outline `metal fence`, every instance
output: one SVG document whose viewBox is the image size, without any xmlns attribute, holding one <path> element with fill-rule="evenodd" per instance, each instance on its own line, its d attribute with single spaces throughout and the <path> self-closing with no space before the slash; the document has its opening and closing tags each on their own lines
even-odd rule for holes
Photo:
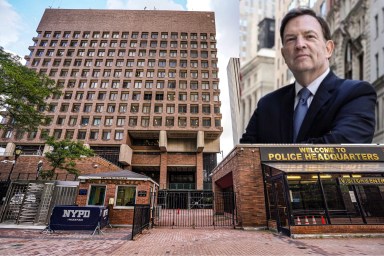
<svg viewBox="0 0 384 256">
<path fill-rule="evenodd" d="M 0 218 L 1 222 L 17 224 L 29 223 L 30 224 L 47 224 L 51 212 L 54 206 L 59 204 L 70 205 L 75 204 L 77 192 L 77 185 L 58 185 L 53 181 L 18 181 L 10 183 L 0 214 Z"/>
<path fill-rule="evenodd" d="M 143 229 L 148 228 L 149 228 L 150 222 L 150 204 L 146 205 L 136 204 L 134 208 L 134 215 L 132 229 L 132 234 L 131 239 L 133 240 L 136 235 L 140 233 L 142 233 Z"/>
<path fill-rule="evenodd" d="M 153 212 L 153 226 L 159 226 L 182 227 L 190 227 L 194 228 L 199 227 L 235 227 L 237 220 L 235 197 L 234 192 L 218 193 L 214 194 L 212 191 L 201 191 L 197 192 L 193 191 L 180 192 L 166 191 L 160 191 L 158 197 L 158 203 Z"/>
</svg>

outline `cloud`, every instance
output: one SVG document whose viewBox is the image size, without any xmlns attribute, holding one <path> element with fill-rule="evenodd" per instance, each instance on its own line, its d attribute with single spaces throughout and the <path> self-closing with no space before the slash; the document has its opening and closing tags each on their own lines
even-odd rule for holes
<svg viewBox="0 0 384 256">
<path fill-rule="evenodd" d="M 22 20 L 20 16 L 6 0 L 0 0 L 0 8 L 1 12 L 0 19 L 0 45 L 4 47 L 5 48 L 14 43 L 18 41 L 22 28 Z"/>
<path fill-rule="evenodd" d="M 107 9 L 122 9 L 139 10 L 143 10 L 146 6 L 148 10 L 149 9 L 153 10 L 155 8 L 158 10 L 183 10 L 183 6 L 174 2 L 175 1 L 169 0 L 107 0 Z"/>
</svg>

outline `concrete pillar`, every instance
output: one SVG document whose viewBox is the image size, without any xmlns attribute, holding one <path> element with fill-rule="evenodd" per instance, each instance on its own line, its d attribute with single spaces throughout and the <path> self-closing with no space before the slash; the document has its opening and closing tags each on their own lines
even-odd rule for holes
<svg viewBox="0 0 384 256">
<path fill-rule="evenodd" d="M 10 142 L 8 144 L 7 142 L 6 148 L 4 154 L 5 157 L 9 157 L 13 156 L 16 146 L 14 143 Z"/>
<path fill-rule="evenodd" d="M 204 131 L 198 131 L 197 136 L 197 152 L 202 152 L 204 148 L 205 144 L 204 139 Z"/>
<path fill-rule="evenodd" d="M 122 144 L 121 146 L 120 144 L 119 161 L 125 165 L 131 165 L 132 160 L 133 150 L 126 144 Z"/>
<path fill-rule="evenodd" d="M 166 152 L 167 150 L 167 134 L 165 130 L 161 130 L 159 134 L 159 145 L 160 149 L 162 152 Z"/>
</svg>

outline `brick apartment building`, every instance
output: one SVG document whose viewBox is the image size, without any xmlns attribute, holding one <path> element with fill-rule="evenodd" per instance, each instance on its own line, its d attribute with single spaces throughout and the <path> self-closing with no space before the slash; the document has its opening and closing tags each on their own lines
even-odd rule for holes
<svg viewBox="0 0 384 256">
<path fill-rule="evenodd" d="M 220 99 L 215 32 L 215 17 L 213 12 L 197 12 L 146 10 L 141 11 L 123 10 L 88 10 L 46 9 L 37 29 L 37 35 L 33 39 L 33 46 L 29 46 L 30 54 L 26 56 L 27 66 L 54 79 L 62 90 L 62 95 L 56 95 L 47 100 L 49 104 L 46 114 L 51 117 L 51 121 L 34 132 L 10 131 L 5 130 L 1 132 L 0 144 L 8 153 L 16 146 L 22 146 L 24 154 L 40 154 L 48 149 L 44 144 L 44 136 L 49 135 L 59 139 L 79 140 L 90 146 L 96 153 L 122 168 L 149 176 L 160 185 L 160 189 L 211 189 L 210 172 L 217 165 L 216 153 L 220 152 L 220 136 L 222 132 L 220 106 Z"/>
</svg>

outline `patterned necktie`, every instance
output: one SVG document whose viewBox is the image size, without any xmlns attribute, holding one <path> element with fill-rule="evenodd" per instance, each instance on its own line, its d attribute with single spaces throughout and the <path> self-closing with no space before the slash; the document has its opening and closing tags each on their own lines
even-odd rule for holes
<svg viewBox="0 0 384 256">
<path fill-rule="evenodd" d="M 295 109 L 294 114 L 294 140 L 292 141 L 296 142 L 297 136 L 299 132 L 300 128 L 308 109 L 308 106 L 307 101 L 311 94 L 311 92 L 305 87 L 300 90 L 298 94 L 299 96 L 299 101 Z"/>
</svg>

